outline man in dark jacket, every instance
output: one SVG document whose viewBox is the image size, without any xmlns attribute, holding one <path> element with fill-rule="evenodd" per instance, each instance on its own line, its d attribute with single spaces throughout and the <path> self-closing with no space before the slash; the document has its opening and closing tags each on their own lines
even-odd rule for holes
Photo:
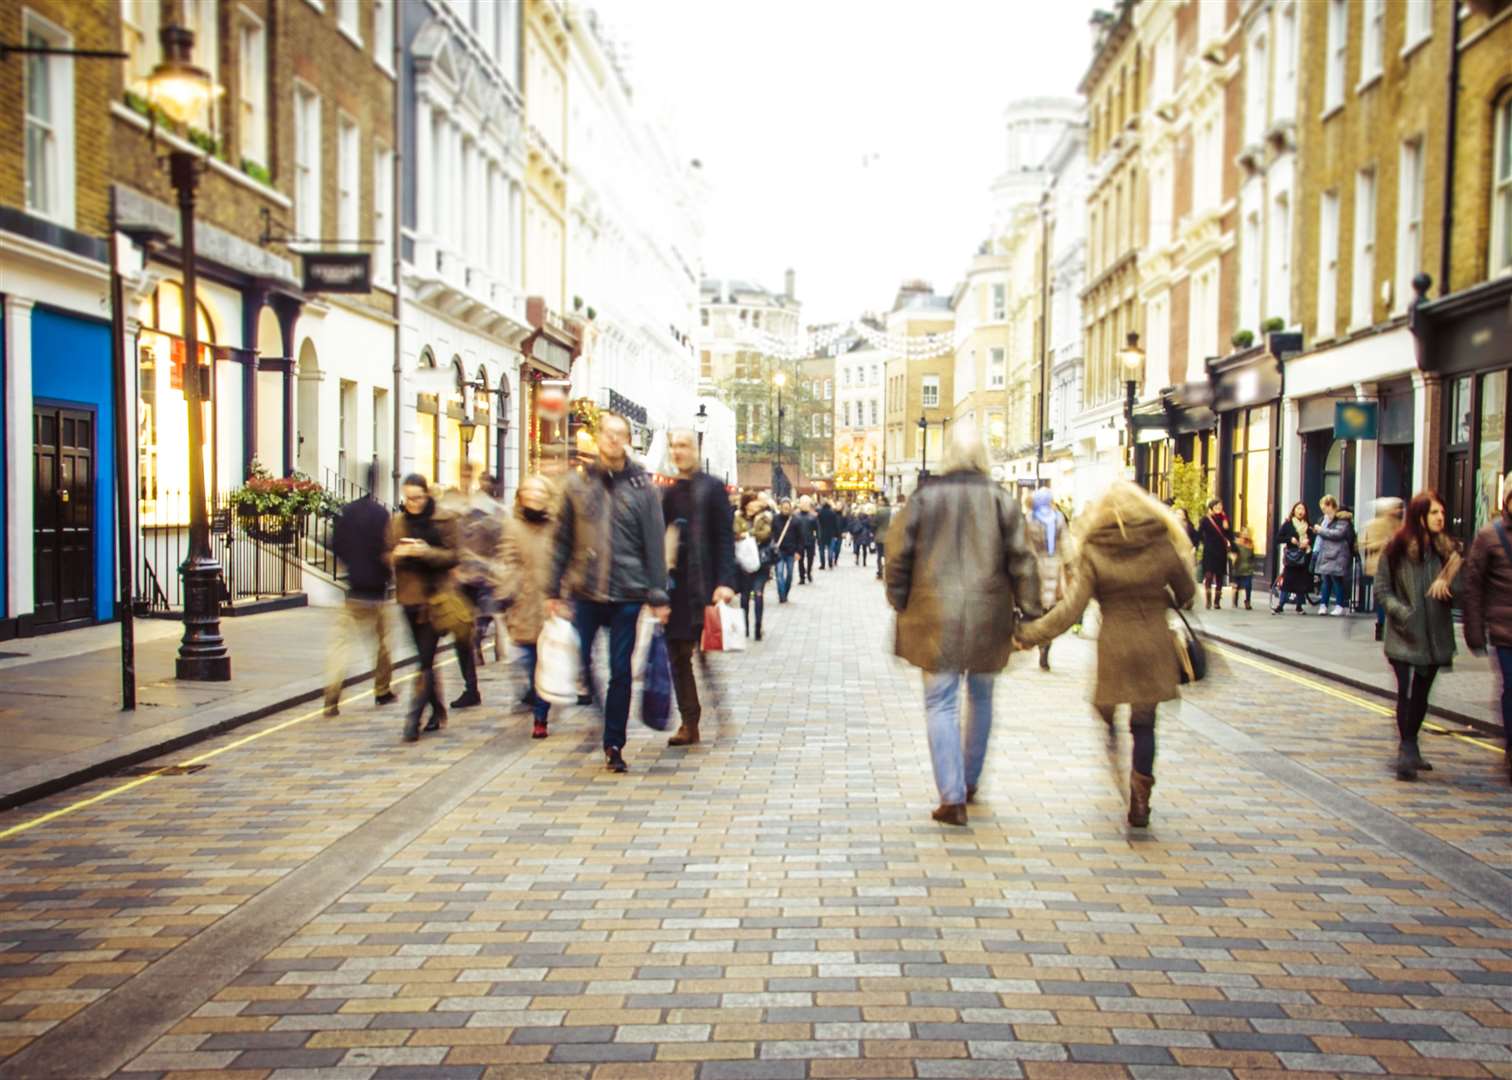
<svg viewBox="0 0 1512 1080">
<path fill-rule="evenodd" d="M 664 523 L 660 500 L 648 474 L 627 453 L 631 432 L 627 419 L 609 411 L 601 412 L 597 438 L 599 460 L 569 478 L 559 517 L 553 564 L 548 584 L 548 612 L 566 618 L 570 609 L 563 598 L 570 588 L 575 629 L 580 637 L 584 678 L 592 682 L 591 648 L 599 630 L 608 627 L 610 638 L 610 682 L 603 702 L 605 766 L 617 774 L 627 771 L 622 752 L 625 743 L 632 688 L 631 666 L 640 609 L 648 603 L 664 625 L 670 616 L 665 553 Z"/>
<path fill-rule="evenodd" d="M 825 500 L 818 511 L 819 543 L 819 559 L 821 568 L 834 568 L 837 556 L 841 529 L 839 516 L 830 500 Z"/>
<path fill-rule="evenodd" d="M 338 516 L 332 533 L 332 550 L 348 572 L 348 589 L 342 614 L 328 656 L 327 676 L 324 700 L 326 716 L 336 716 L 347 667 L 349 649 L 359 635 L 366 637 L 370 627 L 376 639 L 375 702 L 382 706 L 396 700 L 391 688 L 392 662 L 388 643 L 385 602 L 392 572 L 386 543 L 389 513 L 371 493 L 378 476 L 376 465 L 369 465 L 369 493 L 347 504 Z"/>
<path fill-rule="evenodd" d="M 799 535 L 798 561 L 800 573 L 800 584 L 812 583 L 813 569 L 816 550 L 818 545 L 819 527 L 818 519 L 813 510 L 813 504 L 809 496 L 802 496 L 799 502 L 799 510 L 794 519 L 794 529 Z"/>
<path fill-rule="evenodd" d="M 1512 782 L 1512 473 L 1504 481 L 1501 513 L 1496 520 L 1479 531 L 1471 547 L 1466 566 L 1464 594 L 1462 598 L 1466 644 L 1476 655 L 1484 655 L 1488 645 L 1494 649 L 1501 677 L 1501 709 L 1506 743 L 1505 769 Z"/>
<path fill-rule="evenodd" d="M 778 557 L 775 567 L 775 572 L 779 603 L 787 603 L 793 580 L 794 562 L 801 552 L 801 531 L 790 499 L 783 499 L 773 521 L 773 535 Z"/>
<path fill-rule="evenodd" d="M 710 604 L 728 604 L 735 599 L 736 569 L 734 557 L 733 519 L 722 483 L 698 469 L 699 458 L 696 433 L 679 429 L 669 433 L 669 452 L 679 479 L 662 493 L 663 515 L 669 530 L 676 529 L 677 542 L 675 560 L 671 568 L 670 615 L 666 633 L 681 727 L 668 741 L 669 746 L 688 746 L 700 742 L 701 705 L 692 660 L 702 638 L 705 608 Z"/>
</svg>

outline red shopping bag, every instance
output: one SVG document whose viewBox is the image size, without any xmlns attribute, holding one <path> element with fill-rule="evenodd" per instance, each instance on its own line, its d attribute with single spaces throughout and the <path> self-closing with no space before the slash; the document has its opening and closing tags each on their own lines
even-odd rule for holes
<svg viewBox="0 0 1512 1080">
<path fill-rule="evenodd" d="M 701 646 L 703 652 L 724 651 L 723 627 L 720 613 L 717 605 L 706 606 Z"/>
</svg>

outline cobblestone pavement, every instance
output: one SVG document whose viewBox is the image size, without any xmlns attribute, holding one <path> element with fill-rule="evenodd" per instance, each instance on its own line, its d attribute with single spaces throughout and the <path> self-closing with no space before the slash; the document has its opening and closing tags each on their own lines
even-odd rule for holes
<svg viewBox="0 0 1512 1080">
<path fill-rule="evenodd" d="M 1082 701 L 1091 643 L 1059 642 L 1049 676 L 1020 659 L 998 685 L 999 722 L 969 829 L 937 826 L 917 674 L 889 658 L 890 619 L 872 573 L 843 565 L 769 610 L 768 639 L 745 654 L 715 657 L 724 705 L 710 744 L 680 752 L 641 727 L 632 733 L 627 777 L 603 772 L 593 715 L 566 709 L 546 742 L 528 740 L 528 716 L 494 707 L 455 715 L 447 731 L 412 748 L 398 742 L 400 716 L 354 701 L 338 720 L 278 716 L 166 761 L 205 765 L 199 772 L 100 781 L 0 818 L 0 1076 L 294 1078 L 617 1078 L 1022 1077 L 1512 1076 L 1512 790 L 1496 784 L 1497 750 L 1446 734 L 1428 746 L 1437 770 L 1415 786 L 1390 780 L 1391 720 L 1319 684 L 1233 660 L 1163 719 L 1152 828 L 1129 831 L 1122 822 L 1127 734 L 1116 757 Z M 484 676 L 487 701 L 511 701 L 513 685 L 498 666 Z"/>
</svg>

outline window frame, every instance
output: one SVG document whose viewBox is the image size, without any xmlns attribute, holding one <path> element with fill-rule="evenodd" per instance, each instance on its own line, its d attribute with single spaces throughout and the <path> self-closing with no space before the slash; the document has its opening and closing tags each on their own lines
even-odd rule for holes
<svg viewBox="0 0 1512 1080">
<path fill-rule="evenodd" d="M 1423 246 L 1423 223 L 1425 176 L 1425 138 L 1420 134 L 1401 141 L 1399 152 L 1397 233 L 1396 242 L 1396 268 L 1393 309 L 1398 313 L 1405 312 L 1413 292 L 1412 280 L 1420 268 Z"/>
<path fill-rule="evenodd" d="M 335 17 L 338 31 L 360 50 L 366 47 L 361 32 L 361 20 L 363 5 L 360 0 L 335 0 Z"/>
<path fill-rule="evenodd" d="M 396 210 L 393 195 L 393 150 L 385 144 L 375 139 L 373 152 L 372 225 L 372 239 L 377 241 L 374 251 L 373 281 L 379 285 L 393 287 L 393 230 Z"/>
<path fill-rule="evenodd" d="M 1323 113 L 1325 119 L 1343 106 L 1347 81 L 1347 66 L 1349 35 L 1349 0 L 1328 0 L 1325 52 L 1325 73 Z"/>
<path fill-rule="evenodd" d="M 292 90 L 294 96 L 292 172 L 295 231 L 299 239 L 289 245 L 294 251 L 315 247 L 322 231 L 321 164 L 321 96 L 314 88 L 300 80 L 295 80 Z M 304 156 L 313 150 L 313 157 Z"/>
<path fill-rule="evenodd" d="M 1363 22 L 1361 41 L 1360 78 L 1356 88 L 1357 92 L 1375 83 L 1383 75 L 1385 44 L 1385 0 L 1362 0 Z"/>
<path fill-rule="evenodd" d="M 1338 323 L 1339 242 L 1340 238 L 1340 197 L 1337 189 L 1330 189 L 1319 196 L 1319 289 L 1316 318 L 1315 335 L 1320 340 L 1333 338 L 1337 333 Z"/>
<path fill-rule="evenodd" d="M 241 157 L 265 167 L 269 166 L 269 105 L 267 59 L 267 35 L 264 21 L 243 5 L 239 10 L 240 19 L 237 32 L 238 90 L 237 110 L 238 142 Z M 255 35 L 257 57 L 249 64 L 247 54 L 247 40 L 249 35 Z M 249 74 L 255 74 L 257 79 L 249 102 Z M 247 118 L 249 103 L 253 106 L 251 121 Z"/>
<path fill-rule="evenodd" d="M 1351 281 L 1351 298 L 1348 328 L 1351 332 L 1371 326 L 1374 318 L 1375 261 L 1377 244 L 1376 217 L 1378 206 L 1378 175 L 1374 165 L 1357 171 L 1355 177 L 1354 222 Z"/>
<path fill-rule="evenodd" d="M 940 408 L 940 376 L 933 374 L 926 374 L 921 376 L 921 408 Z M 931 401 L 931 391 L 933 400 Z"/>
<path fill-rule="evenodd" d="M 1001 389 L 1006 388 L 1007 358 L 1006 360 L 1007 349 L 1003 346 L 988 346 L 988 390 Z"/>
<path fill-rule="evenodd" d="M 1405 0 L 1403 8 L 1404 42 L 1400 55 L 1404 58 L 1433 37 L 1433 0 Z"/>
<path fill-rule="evenodd" d="M 396 77 L 393 65 L 394 36 L 393 29 L 394 11 L 398 9 L 392 5 L 391 0 L 371 0 L 373 53 L 375 64 L 392 79 Z"/>
<path fill-rule="evenodd" d="M 1499 277 L 1512 273 L 1512 87 L 1502 91 L 1493 108 L 1493 154 L 1490 180 L 1488 185 L 1492 201 L 1490 217 L 1492 231 L 1488 248 L 1488 279 Z M 1498 170 L 1504 162 L 1506 166 L 1506 174 L 1498 178 Z"/>
<path fill-rule="evenodd" d="M 22 159 L 23 203 L 26 213 L 70 228 L 74 227 L 76 210 L 76 166 L 74 61 L 72 57 L 55 55 L 30 55 L 25 57 L 22 67 Z M 22 41 L 29 44 L 33 35 L 47 46 L 58 48 L 73 47 L 73 38 L 66 30 L 29 8 L 22 8 Z M 46 206 L 34 200 L 32 194 L 30 135 L 34 122 L 45 126 L 47 149 L 43 159 Z M 30 85 L 39 68 L 47 85 L 48 114 L 45 118 L 32 114 Z"/>
</svg>

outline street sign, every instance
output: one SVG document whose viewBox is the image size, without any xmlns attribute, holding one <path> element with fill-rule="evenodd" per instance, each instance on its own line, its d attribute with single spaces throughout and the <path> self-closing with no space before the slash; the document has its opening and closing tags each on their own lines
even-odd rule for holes
<svg viewBox="0 0 1512 1080">
<path fill-rule="evenodd" d="M 371 254 L 363 252 L 314 252 L 302 254 L 304 276 L 303 289 L 306 293 L 366 293 L 371 291 Z"/>
<path fill-rule="evenodd" d="M 1376 439 L 1378 432 L 1378 406 L 1376 402 L 1354 402 L 1343 401 L 1335 403 L 1334 430 L 1334 438 L 1355 440 L 1364 439 Z"/>
</svg>

